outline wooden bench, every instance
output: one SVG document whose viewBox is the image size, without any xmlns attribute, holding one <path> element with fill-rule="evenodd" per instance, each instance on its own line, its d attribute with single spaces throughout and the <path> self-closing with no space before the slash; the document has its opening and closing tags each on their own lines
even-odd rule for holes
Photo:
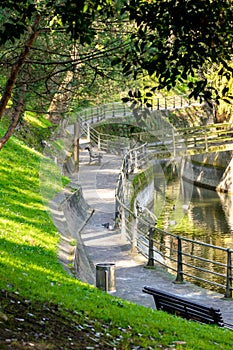
<svg viewBox="0 0 233 350">
<path fill-rule="evenodd" d="M 88 150 L 89 156 L 89 164 L 93 163 L 91 162 L 97 162 L 100 166 L 101 162 L 102 156 L 100 153 L 93 153 L 93 152 L 90 147 L 85 147 L 86 150 Z"/>
<path fill-rule="evenodd" d="M 231 329 L 233 329 L 232 325 L 224 323 L 221 312 L 220 310 L 212 307 L 208 307 L 204 305 L 194 302 L 188 300 L 183 298 L 163 291 L 157 290 L 151 287 L 146 286 L 143 288 L 143 292 L 152 295 L 154 299 L 156 307 L 159 310 L 165 311 L 172 314 L 182 317 L 186 319 L 202 323 L 216 325 L 220 327 L 225 327 Z"/>
</svg>

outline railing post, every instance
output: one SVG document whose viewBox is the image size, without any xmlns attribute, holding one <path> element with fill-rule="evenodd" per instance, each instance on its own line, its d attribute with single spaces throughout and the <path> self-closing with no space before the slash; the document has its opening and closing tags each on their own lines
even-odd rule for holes
<svg viewBox="0 0 233 350">
<path fill-rule="evenodd" d="M 182 254 L 182 245 L 180 236 L 177 236 L 178 245 L 177 258 L 177 276 L 175 282 L 176 283 L 183 283 L 183 271 Z"/>
<path fill-rule="evenodd" d="M 87 142 L 90 142 L 90 127 L 88 123 L 87 126 Z"/>
<path fill-rule="evenodd" d="M 231 253 L 231 249 L 227 249 L 227 267 L 226 284 L 226 289 L 224 297 L 227 298 L 232 298 L 232 264 Z"/>
<path fill-rule="evenodd" d="M 137 207 L 135 202 L 134 206 L 135 208 L 134 207 L 134 212 L 132 224 L 132 244 L 131 251 L 132 253 L 136 253 L 137 251 L 137 230 L 138 226 Z"/>
<path fill-rule="evenodd" d="M 160 102 L 158 97 L 157 99 L 157 110 L 161 109 L 160 108 Z"/>
<path fill-rule="evenodd" d="M 205 130 L 205 151 L 208 152 L 208 143 L 207 130 Z"/>
<path fill-rule="evenodd" d="M 154 230 L 151 226 L 149 229 L 149 246 L 148 257 L 148 261 L 147 266 L 154 266 L 154 257 L 153 240 L 153 236 Z"/>
<path fill-rule="evenodd" d="M 145 143 L 144 150 L 144 157 L 146 163 L 148 160 L 147 146 Z"/>
<path fill-rule="evenodd" d="M 132 172 L 133 166 L 132 152 L 129 152 L 128 165 L 128 174 Z"/>
<path fill-rule="evenodd" d="M 175 133 L 173 128 L 172 130 L 172 134 L 173 148 L 173 156 L 175 159 L 176 155 L 176 148 L 175 137 Z"/>
<path fill-rule="evenodd" d="M 78 120 L 75 124 L 74 122 L 74 143 L 73 158 L 75 166 L 75 172 L 78 171 L 79 165 L 79 145 L 80 133 L 80 129 L 81 129 L 79 121 Z"/>
<path fill-rule="evenodd" d="M 167 110 L 167 100 L 165 96 L 165 110 Z"/>
<path fill-rule="evenodd" d="M 125 214 L 125 210 L 123 206 L 121 206 L 121 238 L 122 240 L 126 239 L 126 221 Z"/>
<path fill-rule="evenodd" d="M 133 172 L 136 173 L 138 172 L 138 153 L 136 150 L 134 153 L 135 156 L 134 159 L 135 157 L 134 162 L 134 167 Z"/>
<path fill-rule="evenodd" d="M 100 133 L 98 133 L 98 150 L 102 149 L 101 148 L 101 142 Z"/>
</svg>

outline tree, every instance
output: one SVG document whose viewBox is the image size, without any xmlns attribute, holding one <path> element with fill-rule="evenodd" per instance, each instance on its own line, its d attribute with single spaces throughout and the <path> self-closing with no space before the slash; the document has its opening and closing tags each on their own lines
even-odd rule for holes
<svg viewBox="0 0 233 350">
<path fill-rule="evenodd" d="M 190 97 L 200 97 L 210 102 L 215 101 L 217 104 L 222 97 L 231 102 L 233 95 L 229 88 L 228 83 L 232 77 L 233 70 L 231 65 L 233 41 L 233 2 L 229 0 L 155 0 L 148 1 L 140 0 L 130 0 L 125 3 L 124 11 L 128 11 L 130 21 L 135 24 L 130 39 L 130 46 L 125 51 L 124 56 L 120 58 L 123 66 L 123 71 L 127 74 L 133 74 L 135 78 L 140 74 L 148 74 L 157 82 L 149 93 L 149 97 L 154 90 L 160 90 L 165 88 L 169 90 L 173 88 L 180 82 L 187 82 L 191 92 Z M 219 76 L 226 78 L 225 85 L 220 91 L 213 86 L 206 75 L 206 68 L 213 66 L 219 67 Z M 190 76 L 195 79 L 187 81 Z"/>
<path fill-rule="evenodd" d="M 2 0 L 0 4 L 0 42 L 2 54 L 0 64 L 3 73 L 1 79 L 3 88 L 0 103 L 0 120 L 10 102 L 13 107 L 12 120 L 6 133 L 0 140 L 0 150 L 12 134 L 29 101 L 32 105 L 31 96 L 38 96 L 41 106 L 53 110 L 54 103 L 60 103 L 59 97 L 63 95 L 70 101 L 72 96 L 77 92 L 77 83 L 85 77 L 96 81 L 98 77 L 114 77 L 115 67 L 122 66 L 122 74 L 138 79 L 148 74 L 154 83 L 144 95 L 139 90 L 128 98 L 134 100 L 151 99 L 155 90 L 172 89 L 180 82 L 187 82 L 191 96 L 203 98 L 209 102 L 215 101 L 217 104 L 221 98 L 231 103 L 232 95 L 229 83 L 232 78 L 233 69 L 230 63 L 232 59 L 233 32 L 233 4 L 231 0 L 109 0 L 17 0 Z M 219 75 L 224 83 L 220 89 L 212 85 L 206 72 L 213 65 L 219 68 Z M 108 40 L 103 40 L 104 32 L 109 33 Z"/>
<path fill-rule="evenodd" d="M 39 86 L 37 93 L 41 95 L 42 88 L 40 83 L 43 81 L 46 88 L 48 103 L 56 96 L 57 101 L 59 100 L 56 94 L 60 92 L 61 96 L 77 75 L 78 71 L 77 67 L 84 61 L 88 62 L 93 58 L 102 58 L 106 52 L 113 50 L 114 44 L 112 48 L 105 47 L 100 50 L 96 49 L 91 52 L 87 53 L 80 59 L 80 51 L 76 57 L 71 53 L 73 47 L 85 47 L 85 45 L 92 43 L 102 23 L 106 22 L 106 18 L 112 18 L 117 12 L 117 4 L 112 4 L 112 0 L 84 1 L 78 1 L 73 0 L 59 1 L 48 0 L 35 2 L 31 0 L 27 1 L 8 1 L 3 0 L 0 5 L 0 10 L 1 36 L 0 43 L 5 49 L 2 56 L 1 64 L 4 69 L 5 77 L 5 85 L 0 102 L 0 120 L 10 101 L 13 103 L 14 111 L 12 114 L 12 120 L 7 131 L 0 141 L 0 150 L 12 134 L 25 108 L 26 94 L 32 91 L 32 87 Z M 45 47 L 45 43 L 57 43 L 56 49 L 43 52 L 42 60 L 40 54 L 43 51 L 38 47 L 38 42 Z M 61 50 L 61 41 L 66 42 L 67 46 L 65 52 L 59 53 L 58 46 L 58 38 L 61 39 L 59 46 Z M 37 71 L 39 66 L 43 68 L 41 72 Z M 115 48 L 119 46 L 119 43 L 115 43 Z M 33 79 L 35 72 L 39 73 Z M 44 99 L 46 95 L 42 92 Z"/>
</svg>

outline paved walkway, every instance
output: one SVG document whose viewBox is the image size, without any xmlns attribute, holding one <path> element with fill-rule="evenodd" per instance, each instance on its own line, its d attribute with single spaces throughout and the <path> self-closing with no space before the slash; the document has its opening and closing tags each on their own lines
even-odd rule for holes
<svg viewBox="0 0 233 350">
<path fill-rule="evenodd" d="M 128 243 L 121 238 L 121 234 L 119 230 L 110 230 L 101 225 L 108 223 L 113 224 L 115 208 L 115 188 L 121 163 L 120 157 L 104 154 L 101 165 L 88 165 L 89 160 L 87 150 L 80 153 L 80 168 L 78 174 L 73 176 L 73 181 L 78 183 L 82 188 L 84 197 L 88 204 L 94 209 L 94 213 L 91 218 L 81 231 L 81 246 L 83 251 L 86 255 L 91 267 L 86 274 L 82 273 L 82 281 L 95 285 L 95 265 L 98 263 L 115 263 L 116 267 L 116 291 L 111 294 L 127 300 L 148 307 L 154 307 L 154 302 L 152 296 L 142 293 L 142 288 L 146 285 L 158 288 L 190 299 L 191 300 L 209 305 L 221 309 L 223 316 L 225 322 L 233 324 L 233 300 L 224 300 L 223 295 L 203 289 L 189 283 L 181 284 L 173 284 L 175 277 L 160 267 L 153 269 L 149 269 L 145 268 L 146 262 L 145 258 L 138 254 L 132 254 Z"/>
</svg>

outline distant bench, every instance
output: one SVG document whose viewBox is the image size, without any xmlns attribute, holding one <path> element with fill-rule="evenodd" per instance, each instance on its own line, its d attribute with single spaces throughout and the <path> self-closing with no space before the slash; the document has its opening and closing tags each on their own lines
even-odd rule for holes
<svg viewBox="0 0 233 350">
<path fill-rule="evenodd" d="M 233 325 L 228 324 L 224 323 L 221 312 L 220 310 L 212 307 L 208 307 L 204 305 L 190 301 L 169 293 L 162 291 L 156 289 L 151 287 L 146 286 L 143 288 L 143 292 L 152 295 L 154 299 L 156 307 L 159 310 L 165 311 L 172 314 L 182 317 L 186 319 L 198 322 L 207 324 L 218 325 L 219 327 L 223 327 L 228 328 L 233 330 Z"/>
<path fill-rule="evenodd" d="M 89 164 L 93 162 L 97 162 L 100 166 L 102 157 L 103 156 L 99 153 L 94 153 L 90 147 L 86 147 L 84 148 L 88 151 L 89 155 Z"/>
</svg>

